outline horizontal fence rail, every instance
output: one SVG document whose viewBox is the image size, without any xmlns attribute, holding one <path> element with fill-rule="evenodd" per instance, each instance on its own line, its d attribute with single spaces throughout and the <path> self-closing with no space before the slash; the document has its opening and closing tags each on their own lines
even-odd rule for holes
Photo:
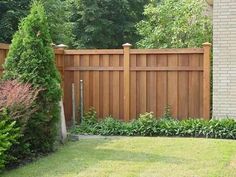
<svg viewBox="0 0 236 177">
<path fill-rule="evenodd" d="M 65 113 L 67 121 L 72 121 L 72 85 L 74 82 L 75 88 L 75 99 L 77 119 L 79 114 L 80 92 L 80 80 L 83 80 L 84 86 L 84 98 L 83 102 L 85 111 L 92 107 L 96 109 L 99 117 L 113 116 L 113 117 L 127 121 L 135 118 L 140 114 L 146 112 L 153 112 L 155 116 L 159 117 L 163 115 L 166 107 L 169 106 L 174 117 L 179 119 L 192 118 L 201 118 L 210 119 L 210 56 L 211 44 L 205 43 L 202 48 L 184 49 L 131 49 L 131 44 L 123 44 L 124 49 L 98 50 L 73 50 L 55 49 L 55 59 L 57 67 L 61 74 L 62 78 L 62 85 L 64 92 L 64 101 Z M 6 58 L 9 46 L 5 44 L 0 44 L 0 74 L 3 70 L 2 65 Z"/>
</svg>

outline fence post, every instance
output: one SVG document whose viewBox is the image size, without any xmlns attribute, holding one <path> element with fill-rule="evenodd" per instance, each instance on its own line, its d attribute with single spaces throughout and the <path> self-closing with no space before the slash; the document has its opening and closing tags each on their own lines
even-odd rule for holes
<svg viewBox="0 0 236 177">
<path fill-rule="evenodd" d="M 130 49 L 132 45 L 128 43 L 124 44 L 123 43 L 124 55 L 124 120 L 127 121 L 129 120 L 130 116 Z"/>
<path fill-rule="evenodd" d="M 63 63 L 61 70 L 61 74 L 62 82 L 61 85 L 64 93 L 64 80 L 65 70 L 64 72 L 65 66 L 65 55 L 64 54 L 65 50 L 69 47 L 66 45 L 62 44 L 58 45 L 52 44 L 55 50 L 56 49 L 62 51 L 61 55 L 62 53 L 62 57 Z"/>
<path fill-rule="evenodd" d="M 208 119 L 210 119 L 210 99 L 211 95 L 210 91 L 210 87 L 211 79 L 210 81 L 211 66 L 210 62 L 211 54 L 211 43 L 207 43 L 209 42 L 203 44 L 204 55 L 203 58 L 203 118 Z"/>
</svg>

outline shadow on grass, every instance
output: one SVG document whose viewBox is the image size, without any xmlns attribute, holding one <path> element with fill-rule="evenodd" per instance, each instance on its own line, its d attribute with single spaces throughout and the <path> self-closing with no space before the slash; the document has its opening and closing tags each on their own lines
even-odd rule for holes
<svg viewBox="0 0 236 177">
<path fill-rule="evenodd" d="M 106 161 L 110 161 L 110 163 L 122 162 L 147 163 L 153 163 L 157 162 L 169 164 L 178 164 L 187 163 L 191 159 L 187 159 L 170 156 L 159 155 L 161 152 L 159 154 L 155 154 L 151 152 L 138 152 L 134 150 L 128 146 L 126 151 L 125 149 L 120 150 L 116 146 L 113 150 L 113 143 L 117 143 L 119 140 L 119 138 L 108 139 L 84 140 L 76 142 L 70 142 L 59 150 L 59 151 L 24 167 L 19 169 L 13 170 L 8 174 L 8 172 L 4 173 L 5 176 L 13 177 L 16 176 L 25 176 L 29 175 L 34 176 L 61 176 L 62 174 L 75 173 L 80 173 L 87 169 L 102 163 Z M 122 140 L 118 144 L 123 143 Z M 134 142 L 134 147 L 136 145 Z"/>
<path fill-rule="evenodd" d="M 173 163 L 173 164 L 180 163 L 188 163 L 188 160 L 191 161 L 193 160 L 187 159 L 171 156 L 166 156 L 152 153 L 142 152 L 136 152 L 131 150 L 133 149 L 122 150 L 116 149 L 112 149 L 112 147 L 106 148 L 107 144 L 108 146 L 112 143 L 120 139 L 121 138 L 113 138 L 109 139 L 100 139 L 95 141 L 93 140 L 82 140 L 85 141 L 81 144 L 75 143 L 71 143 L 72 147 L 74 146 L 78 147 L 76 149 L 72 148 L 73 150 L 70 157 L 73 161 L 73 158 L 77 159 L 80 155 L 85 156 L 88 160 L 90 159 L 96 161 L 104 161 L 102 160 L 111 161 L 122 161 L 141 162 L 145 162 L 143 161 L 152 162 Z"/>
</svg>

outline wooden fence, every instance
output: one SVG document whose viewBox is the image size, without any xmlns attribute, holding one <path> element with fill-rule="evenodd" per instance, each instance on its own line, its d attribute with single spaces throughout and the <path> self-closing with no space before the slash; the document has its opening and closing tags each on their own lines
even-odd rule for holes
<svg viewBox="0 0 236 177">
<path fill-rule="evenodd" d="M 111 116 L 128 121 L 136 117 L 141 113 L 148 112 L 153 112 L 158 117 L 163 114 L 166 106 L 170 105 L 173 116 L 179 119 L 184 119 L 189 117 L 210 119 L 210 56 L 211 44 L 205 43 L 202 48 L 186 49 L 132 49 L 129 44 L 123 45 L 124 49 L 102 50 L 55 50 L 56 60 L 56 64 L 62 76 L 64 93 L 64 103 L 66 118 L 70 122 L 72 115 L 72 83 L 76 84 L 75 85 L 76 107 L 79 111 L 80 93 L 80 80 L 84 81 L 84 107 L 86 112 L 90 107 L 94 107 L 98 113 L 99 117 Z M 9 46 L 0 44 L 0 64 L 3 64 Z"/>
</svg>

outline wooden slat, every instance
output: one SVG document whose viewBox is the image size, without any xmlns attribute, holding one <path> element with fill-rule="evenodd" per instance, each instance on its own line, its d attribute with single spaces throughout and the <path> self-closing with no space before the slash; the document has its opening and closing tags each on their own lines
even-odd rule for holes
<svg viewBox="0 0 236 177">
<path fill-rule="evenodd" d="M 191 48 L 193 49 L 189 48 L 185 48 L 181 49 L 131 49 L 130 52 L 132 54 L 190 54 L 199 53 L 203 53 L 203 49 L 201 48 Z"/>
<path fill-rule="evenodd" d="M 147 111 L 149 112 L 153 112 L 155 116 L 156 115 L 157 99 L 156 100 L 157 96 L 157 80 L 156 76 L 157 72 L 153 71 L 154 72 L 148 72 L 147 75 Z M 147 59 L 147 66 L 150 67 L 155 67 L 156 65 L 156 55 L 149 55 Z"/>
<path fill-rule="evenodd" d="M 199 111 L 200 115 L 200 118 L 203 118 L 203 73 L 199 73 L 199 79 L 200 77 L 199 82 L 199 93 L 200 101 L 199 99 L 200 103 L 200 113 Z M 203 66 L 203 55 L 200 55 L 199 58 L 199 64 L 202 68 Z"/>
<path fill-rule="evenodd" d="M 189 104 L 189 72 L 187 71 L 183 72 L 179 72 L 178 75 L 178 117 L 179 119 L 183 119 L 188 118 L 189 114 L 188 112 L 189 112 L 188 106 Z M 187 67 L 189 66 L 189 55 L 183 54 L 182 55 L 178 55 L 179 60 L 177 65 Z"/>
<path fill-rule="evenodd" d="M 168 72 L 168 105 L 170 106 L 172 115 L 176 118 L 178 117 L 178 73 L 176 72 Z M 177 66 L 178 64 L 178 56 L 175 54 L 171 55 L 168 55 L 168 66 Z"/>
<path fill-rule="evenodd" d="M 168 103 L 167 100 L 167 84 L 168 86 L 167 79 L 167 73 L 166 71 L 162 71 L 158 73 L 157 78 L 157 111 L 157 115 L 158 117 L 162 116 Z M 157 65 L 161 67 L 163 66 L 167 66 L 167 55 L 158 55 L 157 60 Z"/>
<path fill-rule="evenodd" d="M 200 99 L 199 82 L 199 73 L 193 71 L 189 73 L 189 117 L 194 118 L 199 118 L 200 116 Z M 199 66 L 199 55 L 195 54 L 190 56 L 189 65 L 192 66 Z"/>
<path fill-rule="evenodd" d="M 74 74 L 70 72 L 65 72 L 64 79 L 64 107 L 65 115 L 67 122 L 71 122 L 72 120 L 72 84 L 74 80 Z M 73 55 L 71 56 L 65 56 L 65 62 L 64 62 L 66 67 L 69 66 L 73 66 L 74 64 L 74 57 Z"/>
<path fill-rule="evenodd" d="M 103 81 L 103 90 L 102 88 L 103 95 L 103 107 L 102 105 L 103 109 L 103 117 L 106 117 L 110 115 L 109 106 L 109 97 L 110 93 L 109 84 L 109 71 L 105 71 L 102 73 Z M 109 65 L 109 55 L 103 55 L 102 60 L 102 65 L 106 67 L 110 66 Z"/>
<path fill-rule="evenodd" d="M 112 110 L 113 114 L 112 114 L 115 118 L 119 118 L 120 107 L 119 106 L 120 95 L 119 88 L 120 90 L 119 77 L 119 71 L 115 71 L 111 73 L 113 73 L 113 85 L 112 83 L 113 89 L 112 87 L 113 91 L 113 96 L 112 94 L 113 98 L 112 100 L 113 102 L 113 108 Z M 114 67 L 119 66 L 119 55 L 113 55 L 112 62 L 112 64 Z"/>
<path fill-rule="evenodd" d="M 75 95 L 75 104 L 76 112 L 75 110 L 76 121 L 78 122 L 82 120 L 79 120 L 78 107 L 79 109 L 80 103 L 79 105 L 80 101 L 80 79 L 81 79 L 80 75 L 82 74 L 78 73 L 75 73 L 74 71 L 74 79 Z M 75 55 L 74 58 L 74 65 L 76 66 L 80 66 L 80 59 L 81 61 L 80 55 Z"/>
<path fill-rule="evenodd" d="M 103 54 L 103 55 L 107 54 L 105 55 L 112 54 L 112 55 L 119 54 L 123 54 L 123 50 L 121 49 L 101 49 L 99 50 L 65 50 L 64 54 L 65 53 L 67 55 L 85 55 L 83 54 L 92 55 L 98 55 Z"/>
<path fill-rule="evenodd" d="M 81 67 L 83 66 L 79 67 L 67 67 L 66 66 L 65 71 L 122 71 L 125 69 L 122 67 L 117 66 L 119 67 L 107 67 L 101 66 L 103 67 L 96 66 L 98 67 L 94 66 Z"/>
<path fill-rule="evenodd" d="M 119 83 L 120 81 L 119 88 L 120 86 L 119 93 L 120 97 L 119 102 L 119 109 L 120 107 L 119 115 L 120 117 L 119 118 L 124 121 L 125 120 L 124 117 L 124 99 L 121 98 L 124 98 L 124 89 L 121 88 L 124 88 L 124 73 L 123 71 L 119 71 Z M 123 67 L 124 65 L 124 57 L 123 55 L 119 55 L 119 61 L 120 67 Z M 130 117 L 128 114 L 129 118 L 127 119 L 130 119 Z"/>
<path fill-rule="evenodd" d="M 89 109 L 92 105 L 90 105 L 90 95 L 93 95 L 90 92 L 91 85 L 90 84 L 90 72 L 88 71 L 84 71 L 80 73 L 81 75 L 81 79 L 83 80 L 84 88 L 84 111 L 88 111 Z M 81 58 L 80 65 L 84 67 L 89 66 L 90 62 L 89 55 L 81 55 Z"/>
<path fill-rule="evenodd" d="M 137 95 L 139 99 L 137 100 L 139 100 L 138 105 L 138 113 L 141 114 L 146 112 L 147 110 L 147 76 L 145 71 L 140 71 L 142 72 L 137 73 L 139 82 L 138 83 L 138 95 Z M 138 66 L 144 66 L 142 67 L 146 66 L 147 62 L 146 57 L 146 55 L 139 55 L 139 57 L 137 61 Z"/>
<path fill-rule="evenodd" d="M 133 67 L 129 69 L 132 71 L 198 71 L 202 72 L 203 70 L 203 68 L 201 67 L 191 66 L 193 67 L 189 66 L 191 67 L 179 66 L 181 67 L 175 66 L 169 66 L 165 67 Z"/>
<path fill-rule="evenodd" d="M 99 102 L 100 96 L 100 90 L 99 83 L 100 85 L 99 73 L 98 71 L 94 71 L 92 72 L 93 76 L 93 87 L 92 91 L 93 95 L 93 101 L 92 99 L 93 104 L 92 104 L 93 106 L 96 110 L 100 119 L 101 115 L 102 117 L 100 110 Z M 93 66 L 99 66 L 100 62 L 100 55 L 94 55 L 90 56 L 91 58 L 91 62 Z"/>
<path fill-rule="evenodd" d="M 130 118 L 133 119 L 137 117 L 137 99 L 136 101 L 137 97 L 137 79 L 136 72 L 131 72 L 130 75 L 131 75 L 130 78 L 131 76 L 130 91 Z M 131 55 L 131 59 L 130 63 L 131 67 L 135 67 L 136 65 L 136 55 Z"/>
</svg>

